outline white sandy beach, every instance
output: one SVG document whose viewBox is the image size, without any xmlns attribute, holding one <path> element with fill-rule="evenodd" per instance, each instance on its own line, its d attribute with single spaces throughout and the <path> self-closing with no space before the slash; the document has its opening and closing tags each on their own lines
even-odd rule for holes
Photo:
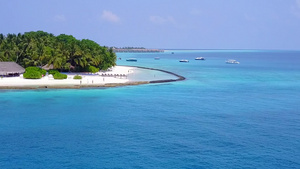
<svg viewBox="0 0 300 169">
<path fill-rule="evenodd" d="M 70 75 L 69 74 L 67 79 L 61 80 L 56 80 L 52 77 L 48 75 L 40 79 L 24 79 L 22 76 L 18 77 L 4 77 L 0 79 L 0 87 L 27 87 L 31 86 L 35 87 L 50 86 L 81 86 L 79 85 L 88 86 L 103 85 L 107 84 L 111 84 L 115 83 L 116 84 L 125 83 L 129 81 L 127 78 L 128 75 L 134 73 L 134 71 L 133 67 L 121 66 L 114 66 L 111 71 L 101 72 L 96 73 L 98 74 L 78 74 L 82 76 L 81 80 L 76 79 L 76 80 L 72 78 L 76 75 L 74 74 Z M 122 76 L 119 75 L 121 74 Z"/>
</svg>

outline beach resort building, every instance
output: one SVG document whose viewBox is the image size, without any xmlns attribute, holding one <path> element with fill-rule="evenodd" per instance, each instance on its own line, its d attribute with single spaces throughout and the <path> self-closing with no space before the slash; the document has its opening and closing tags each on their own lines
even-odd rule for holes
<svg viewBox="0 0 300 169">
<path fill-rule="evenodd" d="M 25 70 L 25 69 L 16 63 L 14 62 L 0 62 L 0 76 L 18 76 L 26 71 Z"/>
</svg>

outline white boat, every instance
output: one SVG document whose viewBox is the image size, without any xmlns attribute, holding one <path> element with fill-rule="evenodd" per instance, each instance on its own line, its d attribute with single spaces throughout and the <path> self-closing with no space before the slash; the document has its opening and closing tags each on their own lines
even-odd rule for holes
<svg viewBox="0 0 300 169">
<path fill-rule="evenodd" d="M 205 60 L 205 58 L 203 57 L 196 57 L 195 60 Z"/>
<path fill-rule="evenodd" d="M 161 59 L 158 57 L 153 58 L 156 60 L 157 60 Z"/>
<path fill-rule="evenodd" d="M 178 62 L 189 62 L 189 60 L 183 59 Z"/>
<path fill-rule="evenodd" d="M 138 60 L 135 58 L 129 58 L 125 60 L 128 61 L 136 62 Z"/>
<path fill-rule="evenodd" d="M 241 63 L 235 60 L 231 59 L 229 60 L 227 60 L 226 63 L 229 64 L 237 64 Z"/>
</svg>

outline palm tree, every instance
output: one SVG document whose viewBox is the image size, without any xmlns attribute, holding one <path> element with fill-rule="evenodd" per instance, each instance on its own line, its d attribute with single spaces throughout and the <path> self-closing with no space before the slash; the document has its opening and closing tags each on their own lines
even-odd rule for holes
<svg viewBox="0 0 300 169">
<path fill-rule="evenodd" d="M 72 67 L 82 70 L 89 66 L 93 66 L 101 68 L 106 69 L 114 65 L 116 61 L 116 56 L 114 52 L 106 47 L 99 46 L 98 44 L 93 41 L 85 39 L 81 40 L 76 40 L 73 36 L 69 35 L 63 35 L 55 36 L 46 32 L 40 31 L 35 32 L 27 32 L 23 34 L 9 34 L 6 36 L 0 33 L 0 61 L 14 61 L 25 67 L 30 66 L 42 66 L 46 64 L 53 64 L 55 68 L 68 70 Z"/>
<path fill-rule="evenodd" d="M 59 49 L 55 50 L 56 49 L 51 49 L 50 54 L 49 60 L 48 63 L 50 65 L 52 64 L 54 69 L 58 69 L 61 70 L 64 65 L 63 64 L 63 59 L 61 53 Z"/>
</svg>

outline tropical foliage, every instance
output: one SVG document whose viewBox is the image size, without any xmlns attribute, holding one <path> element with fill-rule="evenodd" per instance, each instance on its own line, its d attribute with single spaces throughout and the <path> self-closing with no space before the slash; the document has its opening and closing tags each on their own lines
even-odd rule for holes
<svg viewBox="0 0 300 169">
<path fill-rule="evenodd" d="M 53 73 L 53 78 L 56 79 L 67 79 L 67 75 L 65 74 L 59 73 L 55 73 L 54 75 Z"/>
<path fill-rule="evenodd" d="M 82 76 L 78 75 L 76 75 L 72 78 L 75 79 L 82 79 Z"/>
<path fill-rule="evenodd" d="M 53 70 L 49 70 L 48 73 L 52 75 L 54 79 L 67 79 L 67 75 L 61 73 L 57 70 L 51 69 Z"/>
<path fill-rule="evenodd" d="M 93 66 L 89 66 L 87 71 L 93 73 L 95 73 L 99 71 L 99 68 L 97 68 Z"/>
<path fill-rule="evenodd" d="M 39 79 L 43 77 L 41 76 L 45 76 L 46 72 L 47 71 L 37 67 L 28 67 L 25 69 L 25 73 L 23 75 L 24 78 L 29 79 Z"/>
<path fill-rule="evenodd" d="M 107 47 L 98 45 L 96 42 L 87 39 L 79 40 L 75 38 L 71 35 L 62 34 L 58 36 L 54 36 L 53 34 L 41 31 L 35 32 L 27 32 L 23 34 L 10 34 L 6 35 L 0 34 L 0 61 L 14 61 L 26 68 L 30 66 L 37 66 L 41 67 L 47 64 L 49 65 L 52 64 L 54 69 L 57 69 L 61 71 L 83 71 L 89 68 L 89 66 L 93 66 L 100 69 L 105 70 L 112 66 L 114 66 L 116 61 L 116 56 L 112 49 Z"/>
<path fill-rule="evenodd" d="M 61 73 L 57 70 L 52 69 L 48 71 L 48 74 L 52 74 L 52 75 L 57 73 Z"/>
</svg>

